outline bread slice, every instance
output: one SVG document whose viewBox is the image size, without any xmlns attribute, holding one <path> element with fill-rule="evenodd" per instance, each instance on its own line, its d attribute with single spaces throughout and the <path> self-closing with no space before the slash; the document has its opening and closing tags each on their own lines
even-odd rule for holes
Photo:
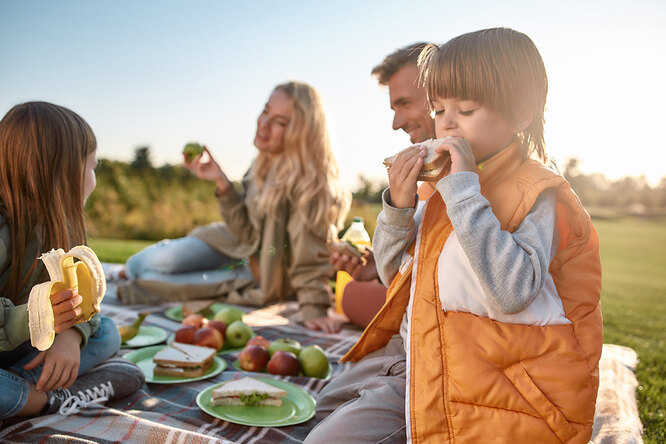
<svg viewBox="0 0 666 444">
<path fill-rule="evenodd" d="M 170 345 L 165 347 L 154 355 L 153 361 L 156 365 L 153 371 L 155 375 L 169 376 L 190 377 L 202 376 L 212 364 L 217 351 L 208 347 L 204 347 L 176 342 L 172 342 Z"/>
<path fill-rule="evenodd" d="M 239 379 L 226 382 L 212 391 L 211 400 L 212 405 L 250 405 L 273 406 L 280 406 L 282 403 L 281 398 L 287 395 L 286 391 L 249 377 L 245 377 Z"/>
<path fill-rule="evenodd" d="M 447 153 L 440 154 L 435 151 L 435 148 L 441 145 L 447 138 L 441 138 L 439 139 L 429 139 L 423 142 L 410 146 L 407 149 L 413 146 L 425 146 L 427 149 L 426 156 L 423 160 L 423 164 L 417 180 L 424 181 L 433 181 L 438 180 L 445 169 L 450 163 L 450 155 Z M 395 161 L 400 153 L 386 158 L 385 158 L 383 163 L 388 169 Z"/>
</svg>

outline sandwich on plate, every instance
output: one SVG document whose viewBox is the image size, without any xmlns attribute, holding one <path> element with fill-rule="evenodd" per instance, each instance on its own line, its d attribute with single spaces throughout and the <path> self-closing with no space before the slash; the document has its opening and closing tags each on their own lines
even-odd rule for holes
<svg viewBox="0 0 666 444">
<path fill-rule="evenodd" d="M 443 172 L 450 167 L 450 155 L 446 152 L 440 154 L 435 151 L 435 148 L 441 145 L 447 138 L 441 138 L 439 139 L 429 139 L 411 146 L 425 146 L 427 149 L 426 156 L 423 160 L 423 164 L 417 180 L 422 181 L 435 181 L 439 179 Z M 390 168 L 396 160 L 399 153 L 385 159 L 383 163 L 387 168 Z"/>
<path fill-rule="evenodd" d="M 214 302 L 211 300 L 194 300 L 190 301 L 187 301 L 182 304 L 182 313 L 184 318 L 191 314 L 200 314 L 206 317 L 212 316 L 214 314 L 211 306 Z"/>
<path fill-rule="evenodd" d="M 153 358 L 155 365 L 153 375 L 183 377 L 196 377 L 203 376 L 211 366 L 217 351 L 212 348 L 176 342 L 172 342 L 170 345 L 165 347 L 155 354 Z"/>
<path fill-rule="evenodd" d="M 263 382 L 249 377 L 244 377 L 239 379 L 227 381 L 212 391 L 211 404 L 215 406 L 225 405 L 232 406 L 281 406 L 282 402 L 281 398 L 287 395 L 286 391 Z"/>
</svg>

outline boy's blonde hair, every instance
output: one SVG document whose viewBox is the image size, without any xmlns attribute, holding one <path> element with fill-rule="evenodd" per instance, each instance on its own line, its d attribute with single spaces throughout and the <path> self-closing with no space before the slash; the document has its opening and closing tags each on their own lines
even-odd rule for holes
<svg viewBox="0 0 666 444">
<path fill-rule="evenodd" d="M 340 183 L 338 166 L 332 152 L 323 102 L 315 89 L 304 83 L 292 81 L 275 87 L 274 91 L 283 91 L 292 99 L 293 111 L 284 136 L 284 152 L 279 156 L 272 159 L 260 152 L 255 164 L 253 178 L 260 191 L 258 207 L 261 214 L 274 214 L 278 205 L 284 205 L 289 199 L 304 217 L 314 232 L 320 234 L 327 233 L 331 225 L 341 228 L 349 208 L 351 198 L 350 193 L 343 188 Z"/>
<path fill-rule="evenodd" d="M 508 28 L 494 28 L 463 34 L 440 46 L 432 44 L 426 47 L 419 58 L 420 77 L 426 89 L 431 109 L 433 101 L 439 98 L 455 98 L 475 101 L 502 115 L 511 125 L 520 125 L 525 116 L 530 117 L 526 129 L 517 133 L 523 143 L 525 158 L 534 154 L 543 161 L 547 161 L 544 136 L 544 115 L 548 85 L 544 63 L 535 45 L 527 35 Z"/>
<path fill-rule="evenodd" d="M 34 270 L 40 254 L 54 248 L 67 249 L 86 242 L 84 214 L 84 176 L 87 157 L 96 150 L 96 139 L 89 125 L 76 113 L 66 108 L 46 102 L 29 102 L 13 106 L 0 122 L 0 211 L 4 213 L 5 223 L 9 229 L 11 244 L 7 253 L 13 265 L 6 286 L 1 291 L 13 302 Z M 23 265 L 27 260 L 33 263 L 27 275 L 22 275 Z M 37 251 L 28 251 L 28 244 Z"/>
</svg>

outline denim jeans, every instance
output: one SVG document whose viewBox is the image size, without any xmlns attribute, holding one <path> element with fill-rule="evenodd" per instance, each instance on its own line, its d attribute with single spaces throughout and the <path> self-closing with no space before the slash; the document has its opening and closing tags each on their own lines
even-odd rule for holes
<svg viewBox="0 0 666 444">
<path fill-rule="evenodd" d="M 251 278 L 251 274 L 245 261 L 227 256 L 210 247 L 207 243 L 194 236 L 186 236 L 178 239 L 165 239 L 142 250 L 129 258 L 125 265 L 125 270 L 129 279 L 139 279 L 174 283 L 207 284 L 226 281 L 239 277 Z"/>
<path fill-rule="evenodd" d="M 2 394 L 0 398 L 0 420 L 14 416 L 24 407 L 27 401 L 29 390 L 29 385 L 33 385 L 38 381 L 43 365 L 37 367 L 31 370 L 25 370 L 22 368 L 40 352 L 32 346 L 24 348 L 29 352 L 6 370 L 0 368 L 0 390 Z M 81 352 L 79 371 L 79 375 L 83 374 L 98 364 L 117 353 L 120 347 L 120 337 L 115 323 L 109 318 L 101 317 L 100 326 L 96 332 L 89 337 L 87 345 Z"/>
</svg>

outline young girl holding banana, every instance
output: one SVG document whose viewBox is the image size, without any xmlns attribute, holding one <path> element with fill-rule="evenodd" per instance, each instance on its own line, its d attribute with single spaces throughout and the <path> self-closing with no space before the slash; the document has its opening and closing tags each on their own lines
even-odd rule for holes
<svg viewBox="0 0 666 444">
<path fill-rule="evenodd" d="M 119 350 L 120 338 L 113 321 L 97 314 L 82 323 L 82 295 L 75 289 L 58 287 L 50 293 L 54 335 L 45 344 L 34 339 L 34 307 L 27 307 L 32 288 L 50 280 L 40 255 L 58 247 L 67 250 L 86 243 L 83 205 L 95 187 L 96 139 L 88 124 L 77 114 L 66 108 L 45 102 L 29 102 L 12 107 L 0 122 L 0 260 L 0 405 L 0 420 L 16 416 L 30 416 L 60 412 L 65 414 L 91 403 L 97 403 L 125 396 L 139 389 L 144 381 L 143 373 L 130 362 L 118 359 L 106 360 Z"/>
</svg>

